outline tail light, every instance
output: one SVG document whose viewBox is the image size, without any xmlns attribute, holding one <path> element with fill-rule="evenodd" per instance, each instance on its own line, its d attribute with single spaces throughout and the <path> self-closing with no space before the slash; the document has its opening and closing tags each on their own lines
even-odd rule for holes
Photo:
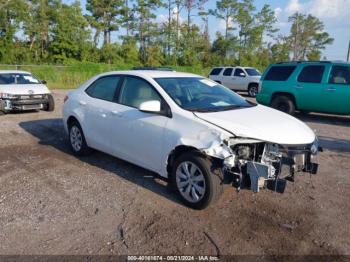
<svg viewBox="0 0 350 262">
<path fill-rule="evenodd" d="M 69 97 L 68 96 L 67 94 L 64 98 L 64 103 L 67 101 Z"/>
</svg>

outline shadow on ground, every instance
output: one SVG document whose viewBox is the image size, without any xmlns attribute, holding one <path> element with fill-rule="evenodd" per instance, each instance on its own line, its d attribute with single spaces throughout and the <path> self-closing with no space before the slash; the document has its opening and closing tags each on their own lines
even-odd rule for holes
<svg viewBox="0 0 350 262">
<path fill-rule="evenodd" d="M 103 153 L 102 152 L 94 151 L 91 155 L 83 157 L 76 157 L 81 161 L 104 170 L 112 173 L 127 180 L 166 198 L 177 203 L 181 204 L 174 193 L 170 189 L 166 181 L 155 173 L 122 160 Z M 68 142 L 67 137 L 64 131 L 62 119 L 58 118 L 56 119 L 49 119 L 29 121 L 19 123 L 20 127 L 35 137 L 39 139 L 39 144 L 51 146 L 65 154 L 72 155 Z"/>
</svg>

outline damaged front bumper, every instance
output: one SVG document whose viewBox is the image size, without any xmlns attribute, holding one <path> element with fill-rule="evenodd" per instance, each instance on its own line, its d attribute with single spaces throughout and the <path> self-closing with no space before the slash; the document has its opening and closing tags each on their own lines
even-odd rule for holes
<svg viewBox="0 0 350 262">
<path fill-rule="evenodd" d="M 294 146 L 286 146 L 263 142 L 246 143 L 250 141 L 243 143 L 237 143 L 227 144 L 231 152 L 230 156 L 224 159 L 223 164 L 224 173 L 233 179 L 233 184 L 239 190 L 242 188 L 249 188 L 254 192 L 258 192 L 262 188 L 267 188 L 283 194 L 287 181 L 294 182 L 295 174 L 300 173 L 318 174 L 318 166 L 317 153 L 323 149 L 318 146 L 317 138 L 314 143 L 308 145 Z"/>
<path fill-rule="evenodd" d="M 33 110 L 37 110 L 44 109 L 47 104 L 49 103 L 49 99 L 47 94 L 43 94 L 45 95 L 12 95 L 12 96 L 8 98 L 4 98 L 0 99 L 0 110 L 5 112 L 10 111 L 18 111 Z"/>
</svg>

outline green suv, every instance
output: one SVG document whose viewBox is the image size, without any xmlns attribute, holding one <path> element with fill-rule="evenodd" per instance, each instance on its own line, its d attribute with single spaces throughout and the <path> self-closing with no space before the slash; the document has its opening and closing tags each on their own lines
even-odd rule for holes
<svg viewBox="0 0 350 262">
<path fill-rule="evenodd" d="M 303 112 L 318 112 L 340 114 L 350 114 L 350 63 L 340 62 L 320 61 L 318 62 L 314 61 L 312 62 L 290 62 L 274 64 L 270 65 L 261 77 L 259 94 L 257 96 L 257 102 L 261 104 L 266 105 L 290 114 L 294 114 L 296 110 Z"/>
</svg>

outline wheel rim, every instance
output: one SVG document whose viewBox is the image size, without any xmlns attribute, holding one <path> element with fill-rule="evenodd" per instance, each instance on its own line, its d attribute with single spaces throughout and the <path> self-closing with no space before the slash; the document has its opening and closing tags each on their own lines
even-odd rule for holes
<svg viewBox="0 0 350 262">
<path fill-rule="evenodd" d="M 181 163 L 178 167 L 176 171 L 176 179 L 177 187 L 179 191 L 183 198 L 192 203 L 198 202 L 204 197 L 206 185 L 205 182 L 205 178 L 198 166 L 191 162 L 187 161 Z"/>
<path fill-rule="evenodd" d="M 257 88 L 254 86 L 250 88 L 249 91 L 249 95 L 253 97 L 255 97 L 257 93 Z"/>
<path fill-rule="evenodd" d="M 80 129 L 76 126 L 72 126 L 70 133 L 70 141 L 73 148 L 77 152 L 81 150 L 83 141 L 82 136 Z"/>
</svg>

